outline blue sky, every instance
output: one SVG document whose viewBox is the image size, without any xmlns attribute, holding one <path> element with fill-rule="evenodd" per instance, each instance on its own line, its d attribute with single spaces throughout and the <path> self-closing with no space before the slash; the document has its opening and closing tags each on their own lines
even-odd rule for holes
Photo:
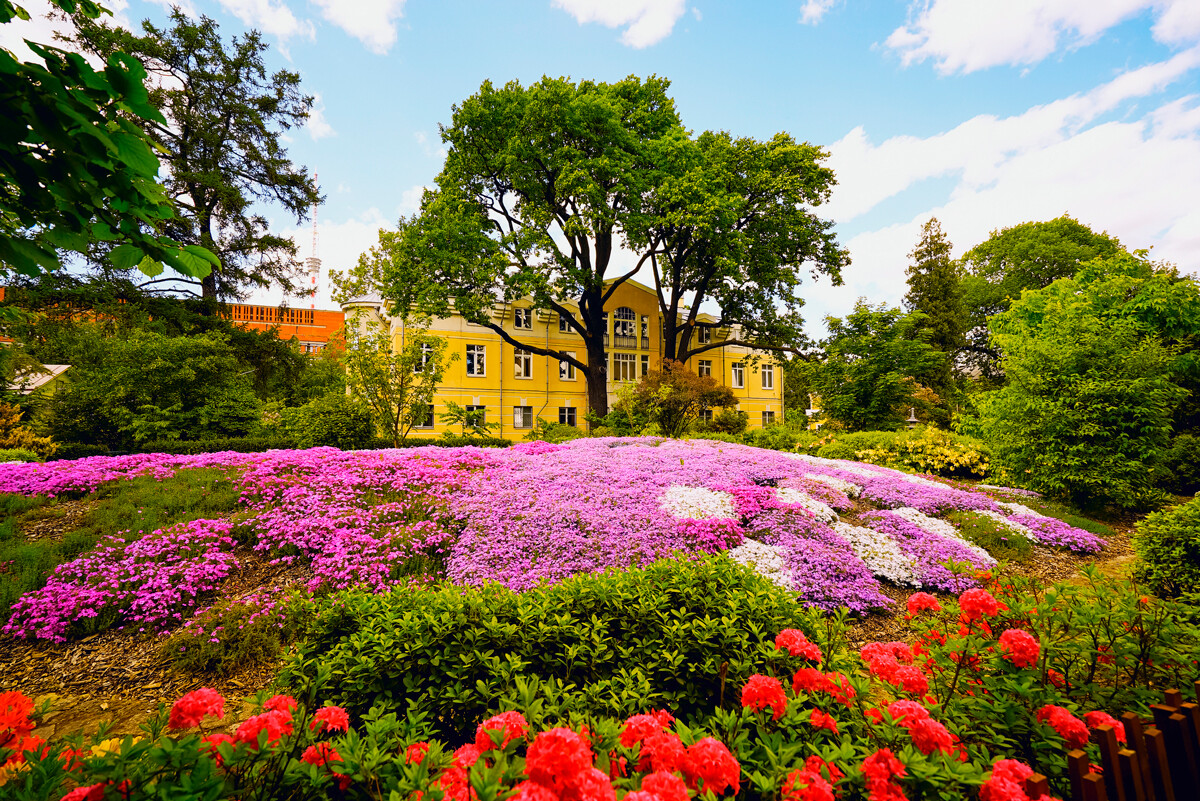
<svg viewBox="0 0 1200 801">
<path fill-rule="evenodd" d="M 924 0 L 912 3 L 817 0 L 740 3 L 711 0 L 512 0 L 502 3 L 453 0 L 190 0 L 184 10 L 214 17 L 227 35 L 258 27 L 272 45 L 271 65 L 297 70 L 318 104 L 310 125 L 287 136 L 294 161 L 318 172 L 327 201 L 319 210 L 320 254 L 327 269 L 344 268 L 375 240 L 377 229 L 414 210 L 422 186 L 431 185 L 443 159 L 437 125 L 449 120 L 452 105 L 475 92 L 483 80 L 532 82 L 544 75 L 601 80 L 653 74 L 667 77 L 685 126 L 763 138 L 782 130 L 827 149 L 839 180 L 831 202 L 816 213 L 834 219 L 853 260 L 841 288 L 810 284 L 808 314 L 816 332 L 823 314 L 845 314 L 858 296 L 897 304 L 904 290 L 904 271 L 921 223 L 936 214 L 960 253 L 998 228 L 1066 213 L 1193 272 L 1200 266 L 1200 7 L 1198 0 Z M 167 3 L 109 0 L 120 22 L 165 18 Z M 281 214 L 267 210 L 280 231 L 294 232 L 308 256 L 312 234 Z M 42 41 L 47 23 L 38 21 L 22 32 Z"/>
</svg>

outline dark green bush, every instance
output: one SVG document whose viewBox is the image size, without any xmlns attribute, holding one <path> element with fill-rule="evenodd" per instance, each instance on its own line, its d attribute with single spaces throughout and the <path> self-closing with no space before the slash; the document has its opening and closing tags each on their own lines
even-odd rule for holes
<svg viewBox="0 0 1200 801">
<path fill-rule="evenodd" d="M 996 559 L 1005 561 L 1028 562 L 1032 552 L 1032 542 L 1022 534 L 1009 528 L 993 518 L 976 512 L 964 511 L 954 511 L 945 518 L 959 528 L 961 534 L 969 541 L 985 549 Z"/>
<path fill-rule="evenodd" d="M 158 441 L 143 443 L 137 450 L 143 453 L 160 453 L 189 455 L 227 451 L 246 453 L 261 452 L 276 449 L 290 449 L 296 447 L 292 440 L 281 437 L 246 437 L 244 438 L 217 439 L 190 441 Z"/>
<path fill-rule="evenodd" d="M 1160 486 L 1167 491 L 1179 495 L 1193 495 L 1200 489 L 1200 437 L 1190 434 L 1179 434 L 1172 439 L 1170 447 L 1163 460 L 1163 467 L 1167 474 Z"/>
<path fill-rule="evenodd" d="M 1134 542 L 1139 558 L 1138 575 L 1158 593 L 1170 597 L 1197 590 L 1200 586 L 1200 497 L 1186 503 L 1148 515 L 1136 525 Z"/>
<path fill-rule="evenodd" d="M 315 399 L 301 407 L 287 408 L 281 411 L 281 427 L 290 439 L 300 448 L 331 446 L 346 450 L 364 448 L 373 440 L 374 431 L 370 413 L 366 406 L 344 394 L 333 393 Z"/>
<path fill-rule="evenodd" d="M 429 446 L 444 447 L 461 447 L 465 446 L 486 447 L 511 447 L 512 441 L 504 438 L 488 437 L 453 436 L 431 437 L 410 437 L 399 443 L 399 448 L 423 447 Z M 375 437 L 363 448 L 373 450 L 391 449 L 395 447 L 389 439 Z"/>
<path fill-rule="evenodd" d="M 58 449 L 50 461 L 65 460 L 72 460 L 94 456 L 111 455 L 108 446 L 88 443 L 65 442 L 60 444 Z"/>
<path fill-rule="evenodd" d="M 798 439 L 798 433 L 781 424 L 761 429 L 748 430 L 742 436 L 745 444 L 757 447 L 783 451 L 791 451 L 795 449 Z"/>
<path fill-rule="evenodd" d="M 382 595 L 354 591 L 318 602 L 313 621 L 280 677 L 284 683 L 298 684 L 315 677 L 319 669 L 330 669 L 334 701 L 360 715 L 368 711 L 427 714 L 440 734 L 459 742 L 472 736 L 478 722 L 524 686 L 556 696 L 556 707 L 579 714 L 623 716 L 662 706 L 688 721 L 710 715 L 718 703 L 737 703 L 736 694 L 750 674 L 771 672 L 781 658 L 772 643 L 781 628 L 802 628 L 813 634 L 816 614 L 805 611 L 787 591 L 721 556 L 698 560 L 664 560 L 641 569 L 584 575 L 517 594 L 496 584 L 477 588 L 443 585 L 422 589 L 403 587 Z"/>
</svg>

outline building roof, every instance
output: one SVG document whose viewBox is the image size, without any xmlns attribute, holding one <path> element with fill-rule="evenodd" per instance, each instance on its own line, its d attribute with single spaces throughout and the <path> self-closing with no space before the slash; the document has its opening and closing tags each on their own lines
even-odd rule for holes
<svg viewBox="0 0 1200 801">
<path fill-rule="evenodd" d="M 9 386 L 21 394 L 27 395 L 48 384 L 56 379 L 69 369 L 70 365 L 45 364 L 43 371 L 30 367 L 18 370 Z"/>
</svg>

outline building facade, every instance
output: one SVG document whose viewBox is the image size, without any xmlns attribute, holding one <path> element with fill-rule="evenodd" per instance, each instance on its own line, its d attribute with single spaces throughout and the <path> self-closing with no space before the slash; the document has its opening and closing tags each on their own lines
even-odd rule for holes
<svg viewBox="0 0 1200 801">
<path fill-rule="evenodd" d="M 540 419 L 583 427 L 588 395 L 585 377 L 569 363 L 515 348 L 488 327 L 472 324 L 457 315 L 432 321 L 430 332 L 449 341 L 449 352 L 459 356 L 450 364 L 435 397 L 432 425 L 413 430 L 416 436 L 450 430 L 438 419 L 448 400 L 470 409 L 483 409 L 485 423 L 500 424 L 494 435 L 518 440 Z M 617 392 L 660 365 L 663 351 L 661 337 L 662 325 L 655 291 L 633 281 L 627 281 L 615 290 L 606 308 L 607 329 L 608 389 L 610 407 L 617 399 Z M 783 380 L 781 362 L 773 355 L 730 344 L 704 352 L 688 360 L 687 367 L 733 389 L 739 409 L 749 414 L 749 427 L 757 428 L 783 421 Z M 516 339 L 571 354 L 584 363 L 588 356 L 582 338 L 553 312 L 532 309 L 528 299 L 493 307 L 492 318 Z M 404 347 L 404 323 L 389 317 L 379 299 L 359 298 L 343 304 L 349 326 L 356 315 L 359 327 L 384 326 L 391 331 L 394 348 Z M 728 329 L 703 329 L 716 341 L 732 338 Z M 716 322 L 707 315 L 699 315 L 704 323 Z"/>
<path fill-rule="evenodd" d="M 279 339 L 286 341 L 294 337 L 299 341 L 302 351 L 306 353 L 316 353 L 327 346 L 331 336 L 343 328 L 346 314 L 340 310 L 320 310 L 234 303 L 228 305 L 226 314 L 234 323 L 256 330 L 268 330 L 277 326 Z"/>
</svg>

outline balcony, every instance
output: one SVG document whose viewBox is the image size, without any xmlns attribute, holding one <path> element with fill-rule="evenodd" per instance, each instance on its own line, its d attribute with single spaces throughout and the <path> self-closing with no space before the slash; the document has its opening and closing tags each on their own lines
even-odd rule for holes
<svg viewBox="0 0 1200 801">
<path fill-rule="evenodd" d="M 634 336 L 613 335 L 614 347 L 622 349 L 638 349 L 638 338 Z"/>
<path fill-rule="evenodd" d="M 650 346 L 650 341 L 648 336 L 641 336 L 641 348 L 644 350 L 648 350 Z"/>
</svg>

